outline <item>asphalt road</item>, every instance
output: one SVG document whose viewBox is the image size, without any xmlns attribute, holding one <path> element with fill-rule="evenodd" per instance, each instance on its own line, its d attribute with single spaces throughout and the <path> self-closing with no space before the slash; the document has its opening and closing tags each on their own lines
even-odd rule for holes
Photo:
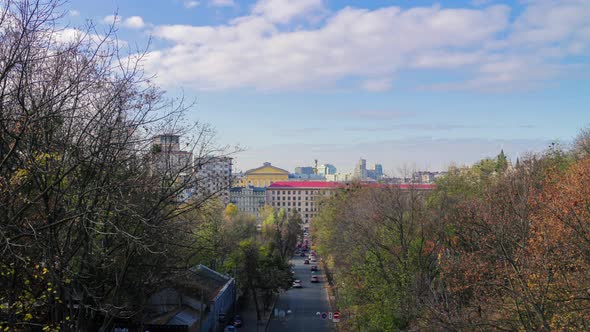
<svg viewBox="0 0 590 332">
<path fill-rule="evenodd" d="M 315 313 L 322 312 L 329 312 L 329 304 L 327 298 L 327 293 L 325 287 L 325 283 L 321 270 L 315 273 L 320 279 L 320 283 L 310 283 L 311 274 L 310 265 L 303 265 L 305 258 L 301 257 L 294 257 L 290 262 L 294 264 L 295 278 L 301 280 L 303 288 L 299 288 L 291 289 L 281 295 L 277 301 L 275 308 L 286 312 L 289 308 L 293 313 L 286 314 L 284 318 L 273 318 L 270 322 L 267 331 L 272 332 L 276 331 L 299 332 L 331 331 L 332 321 L 324 320 Z"/>
</svg>

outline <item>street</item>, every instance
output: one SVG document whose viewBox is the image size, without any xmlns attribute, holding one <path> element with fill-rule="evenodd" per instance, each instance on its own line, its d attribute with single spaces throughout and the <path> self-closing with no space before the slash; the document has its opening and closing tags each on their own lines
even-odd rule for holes
<svg viewBox="0 0 590 332">
<path fill-rule="evenodd" d="M 311 283 L 310 280 L 312 274 L 310 270 L 311 266 L 319 263 L 304 264 L 305 257 L 295 257 L 290 261 L 294 265 L 295 279 L 301 280 L 303 288 L 294 288 L 280 295 L 275 307 L 279 314 L 282 310 L 285 314 L 284 317 L 274 317 L 269 324 L 267 331 L 298 331 L 305 332 L 330 331 L 333 323 L 327 319 L 323 320 L 317 313 L 329 312 L 330 310 L 327 298 L 327 293 L 325 287 L 325 281 L 322 275 L 322 271 L 315 272 L 315 275 L 319 276 L 320 283 Z M 286 313 L 290 308 L 291 314 Z"/>
</svg>

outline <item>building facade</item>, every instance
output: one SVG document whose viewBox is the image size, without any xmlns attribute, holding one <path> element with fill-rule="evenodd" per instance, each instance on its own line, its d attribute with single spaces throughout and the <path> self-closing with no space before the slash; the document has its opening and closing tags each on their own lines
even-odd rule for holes
<svg viewBox="0 0 590 332">
<path fill-rule="evenodd" d="M 194 167 L 195 166 L 197 182 L 196 187 L 197 192 L 203 195 L 219 197 L 225 204 L 228 204 L 230 200 L 230 189 L 232 185 L 232 158 L 228 157 L 219 157 L 213 156 L 211 157 L 196 158 Z"/>
<path fill-rule="evenodd" d="M 265 162 L 261 167 L 249 170 L 243 174 L 243 178 L 239 185 L 239 186 L 244 187 L 249 187 L 249 186 L 266 188 L 275 182 L 286 181 L 289 179 L 289 172 L 283 169 L 273 166 L 269 162 Z"/>
<path fill-rule="evenodd" d="M 333 174 L 329 174 L 325 175 L 327 181 L 334 182 L 350 182 L 354 180 L 354 178 L 353 174 L 349 173 L 337 173 Z"/>
<path fill-rule="evenodd" d="M 335 166 L 331 164 L 323 164 L 318 167 L 318 174 L 326 176 L 327 175 L 332 175 L 337 173 L 337 170 Z"/>
<path fill-rule="evenodd" d="M 169 175 L 173 176 L 177 174 L 188 173 L 192 173 L 192 168 L 191 168 L 193 156 L 191 152 L 182 150 L 180 148 L 180 135 L 166 134 L 164 135 L 158 135 L 152 138 L 152 154 L 154 158 L 154 168 L 157 173 L 161 175 Z"/>
<path fill-rule="evenodd" d="M 314 168 L 310 166 L 306 166 L 304 167 L 295 167 L 294 172 L 294 174 L 302 174 L 309 175 L 314 174 Z"/>
<path fill-rule="evenodd" d="M 252 187 L 235 187 L 230 190 L 230 202 L 236 206 L 240 212 L 247 213 L 254 216 L 259 217 L 259 212 L 260 208 L 266 204 L 266 188 Z"/>
<path fill-rule="evenodd" d="M 276 209 L 284 209 L 288 212 L 297 211 L 300 215 L 305 227 L 308 227 L 310 223 L 317 214 L 319 209 L 319 204 L 322 198 L 327 197 L 334 193 L 338 188 L 343 188 L 343 184 L 332 182 L 308 181 L 292 181 L 288 182 L 275 182 L 268 187 L 266 193 L 266 203 Z"/>
<path fill-rule="evenodd" d="M 367 177 L 366 159 L 360 159 L 356 165 L 353 174 L 355 179 L 362 180 L 366 179 Z"/>
</svg>

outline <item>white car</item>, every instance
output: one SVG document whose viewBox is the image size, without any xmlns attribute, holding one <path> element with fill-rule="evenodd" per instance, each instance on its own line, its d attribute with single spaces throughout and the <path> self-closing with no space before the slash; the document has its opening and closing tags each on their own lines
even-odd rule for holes
<svg viewBox="0 0 590 332">
<path fill-rule="evenodd" d="M 302 285 L 300 280 L 294 280 L 292 286 L 294 288 L 302 288 Z"/>
</svg>

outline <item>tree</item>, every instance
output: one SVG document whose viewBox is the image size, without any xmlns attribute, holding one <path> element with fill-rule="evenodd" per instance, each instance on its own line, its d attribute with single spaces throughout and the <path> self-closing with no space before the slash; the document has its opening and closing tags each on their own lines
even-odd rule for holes
<svg viewBox="0 0 590 332">
<path fill-rule="evenodd" d="M 427 286 L 424 281 L 429 280 L 434 252 L 427 244 L 425 222 L 422 207 L 424 196 L 412 190 L 403 191 L 393 187 L 365 187 L 361 186 L 340 192 L 324 203 L 319 215 L 314 221 L 314 238 L 322 255 L 330 264 L 329 268 L 332 273 L 338 292 L 338 304 L 346 313 L 346 317 L 354 317 L 346 322 L 354 328 L 365 330 L 394 330 L 411 328 L 422 309 L 421 299 Z"/>
<path fill-rule="evenodd" d="M 283 261 L 287 261 L 295 247 L 298 238 L 302 233 L 302 221 L 300 215 L 294 209 L 291 215 L 287 215 L 287 213 L 283 208 L 277 211 L 276 210 L 263 221 L 262 230 L 263 239 L 268 243 L 271 250 L 274 250 Z"/>
<path fill-rule="evenodd" d="M 495 170 L 497 173 L 501 173 L 505 172 L 508 168 L 509 166 L 509 162 L 505 154 L 504 153 L 503 148 L 500 153 L 496 158 L 496 163 Z"/>
<path fill-rule="evenodd" d="M 146 299 L 145 294 L 160 286 L 169 275 L 186 268 L 189 252 L 194 249 L 190 221 L 181 217 L 187 212 L 200 209 L 208 200 L 206 196 L 184 201 L 179 198 L 184 190 L 198 179 L 189 163 L 155 173 L 155 166 L 162 151 L 152 151 L 152 137 L 157 134 L 169 133 L 187 136 L 187 149 L 201 157 L 219 149 L 212 143 L 212 130 L 207 126 L 179 127 L 188 106 L 181 100 L 169 100 L 138 71 L 141 56 L 124 57 L 119 51 L 112 31 L 103 36 L 96 34 L 92 25 L 75 33 L 73 39 L 64 38 L 71 30 L 58 30 L 58 1 L 4 1 L 0 7 L 0 186 L 0 280 L 1 326 L 7 329 L 23 329 L 35 326 L 65 330 L 109 330 L 115 319 L 137 317 Z"/>
<path fill-rule="evenodd" d="M 590 155 L 590 127 L 584 127 L 579 133 L 574 140 L 573 146 L 573 150 L 574 154 L 580 158 L 586 157 Z"/>
</svg>

